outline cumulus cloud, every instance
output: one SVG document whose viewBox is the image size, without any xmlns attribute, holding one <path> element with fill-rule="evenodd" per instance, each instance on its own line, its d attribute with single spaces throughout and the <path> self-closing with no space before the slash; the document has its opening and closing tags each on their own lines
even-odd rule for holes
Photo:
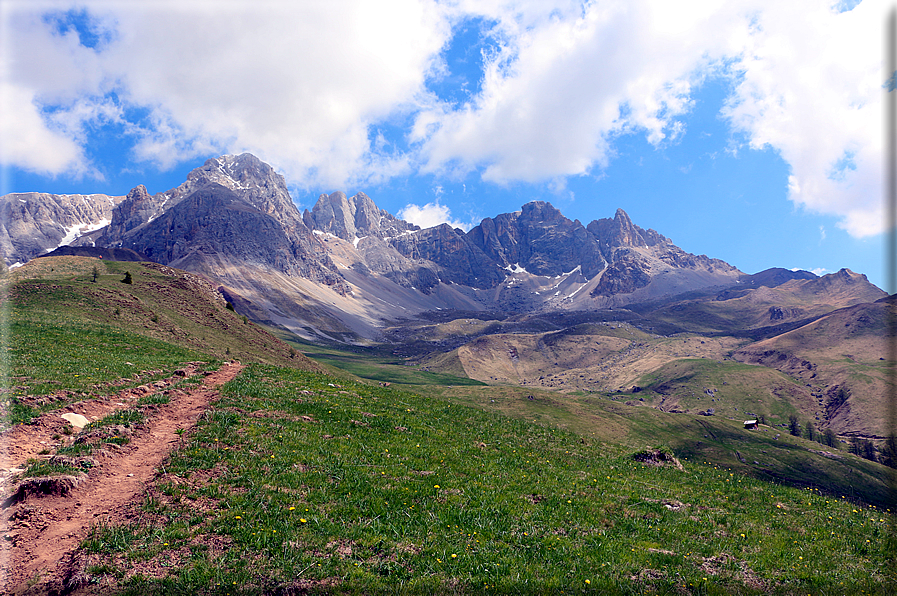
<svg viewBox="0 0 897 596">
<path fill-rule="evenodd" d="M 670 2 L 590 2 L 581 9 L 546 13 L 544 3 L 497 3 L 484 13 L 497 20 L 503 44 L 487 61 L 480 95 L 461 109 L 437 108 L 420 112 L 413 134 L 422 147 L 424 170 L 463 175 L 479 169 L 485 179 L 501 183 L 596 173 L 614 157 L 614 141 L 619 135 L 635 131 L 656 145 L 674 141 L 685 132 L 681 118 L 692 108 L 691 95 L 707 76 L 731 78 L 735 88 L 722 114 L 735 132 L 734 152 L 743 139 L 749 148 L 774 148 L 790 166 L 789 199 L 810 211 L 837 216 L 848 233 L 858 237 L 881 233 L 881 38 L 883 2 L 867 0 L 845 12 L 835 2 L 758 0 L 724 1 L 691 2 L 687 10 Z"/>
<path fill-rule="evenodd" d="M 0 164 L 13 166 L 47 175 L 56 175 L 66 172 L 74 171 L 79 172 L 84 170 L 86 166 L 81 147 L 74 139 L 60 131 L 51 128 L 34 105 L 32 100 L 33 94 L 30 90 L 4 82 L 0 82 L 0 110 L 4 115 L 16 114 L 16 117 L 0 117 Z"/>
<path fill-rule="evenodd" d="M 47 9 L 51 6 L 38 1 L 33 3 L 5 3 L 0 9 L 0 39 L 3 45 L 0 56 L 0 163 L 47 175 L 72 174 L 81 175 L 92 171 L 83 151 L 84 136 L 83 125 L 85 120 L 98 115 L 99 109 L 90 107 L 103 83 L 102 71 L 93 52 L 81 44 L 76 32 L 54 33 L 46 19 L 42 17 L 39 9 Z M 42 105 L 66 103 L 66 108 L 47 113 Z"/>
<path fill-rule="evenodd" d="M 453 220 L 451 214 L 450 209 L 446 206 L 441 204 L 437 201 L 420 206 L 415 204 L 409 204 L 402 208 L 397 214 L 399 218 L 419 226 L 424 229 L 443 224 L 447 224 L 454 228 L 460 228 L 466 231 L 472 228 L 472 224 Z"/>
<path fill-rule="evenodd" d="M 120 39 L 108 51 L 109 68 L 118 72 L 130 102 L 154 107 L 155 125 L 149 127 L 137 150 L 143 158 L 165 161 L 175 152 L 178 157 L 202 154 L 213 144 L 229 151 L 250 151 L 288 171 L 298 180 L 338 186 L 385 171 L 387 176 L 403 172 L 405 156 L 392 157 L 374 152 L 369 139 L 369 126 L 410 104 L 422 91 L 429 63 L 441 47 L 450 29 L 435 5 L 415 0 L 400 0 L 387 11 L 377 4 L 361 1 L 326 3 L 187 3 L 185 10 L 168 3 L 139 3 L 119 16 Z"/>
<path fill-rule="evenodd" d="M 31 115 L 30 128 L 46 136 L 51 130 L 48 113 L 68 121 L 90 122 L 91 115 L 77 112 L 78 97 L 114 96 L 126 106 L 144 113 L 127 128 L 136 139 L 135 158 L 164 167 L 212 153 L 249 151 L 275 164 L 299 183 L 339 186 L 355 182 L 374 182 L 407 172 L 408 156 L 377 151 L 368 138 L 371 124 L 408 110 L 424 92 L 424 84 L 431 64 L 451 30 L 440 6 L 426 0 L 395 0 L 387 11 L 380 5 L 362 0 L 335 2 L 227 2 L 158 0 L 153 2 L 87 2 L 89 19 L 97 23 L 112 23 L 113 30 L 101 47 L 89 48 L 80 43 L 76 29 L 61 30 L 51 16 L 82 9 L 83 3 L 17 3 L 8 48 L 29 48 L 12 52 L 2 79 L 24 86 L 24 99 L 12 107 Z M 62 160 L 49 158 L 46 168 L 59 169 Z M 70 150 L 78 145 L 78 135 L 68 132 Z"/>
<path fill-rule="evenodd" d="M 806 210 L 837 216 L 850 235 L 864 236 L 881 232 L 881 26 L 884 2 L 865 0 L 847 12 L 817 0 L 694 0 L 687 7 L 661 0 L 583 2 L 572 0 L 394 0 L 388 7 L 363 0 L 316 2 L 179 0 L 46 2 L 3 2 L 0 92 L 1 163 L 50 174 L 90 171 L 88 132 L 95 123 L 116 122 L 133 140 L 133 159 L 167 168 L 186 160 L 249 150 L 277 167 L 295 186 L 342 187 L 373 184 L 420 172 L 480 176 L 493 183 L 546 182 L 561 188 L 567 176 L 596 175 L 614 159 L 618 136 L 636 132 L 658 147 L 690 134 L 683 124 L 695 90 L 709 77 L 729 77 L 734 89 L 721 115 L 733 130 L 732 147 L 773 148 L 790 167 L 788 197 Z M 426 86 L 446 73 L 443 53 L 457 27 L 475 18 L 491 26 L 479 91 L 462 105 L 441 101 Z M 64 26 L 69 10 L 82 15 L 95 43 L 84 43 L 75 28 Z M 377 132 L 384 122 L 408 136 L 398 149 Z M 436 214 L 439 203 L 416 208 Z"/>
<path fill-rule="evenodd" d="M 741 80 L 723 113 L 735 130 L 745 134 L 752 148 L 774 147 L 792 168 L 788 183 L 789 198 L 797 204 L 815 212 L 840 216 L 840 225 L 852 235 L 860 237 L 882 233 L 883 220 L 881 187 L 883 155 L 882 132 L 882 57 L 883 5 L 879 2 L 867 0 L 843 13 L 819 3 L 772 2 L 756 15 L 736 68 Z"/>
<path fill-rule="evenodd" d="M 750 16 L 733 2 L 706 2 L 687 11 L 671 2 L 605 2 L 588 4 L 583 11 L 555 14 L 522 31 L 514 25 L 522 18 L 510 11 L 497 27 L 505 44 L 487 61 L 481 94 L 463 109 L 449 112 L 421 112 L 414 133 L 424 146 L 425 169 L 465 171 L 485 165 L 484 179 L 500 182 L 521 180 L 531 182 L 559 176 L 580 175 L 606 165 L 612 156 L 615 136 L 635 130 L 644 133 L 652 144 L 673 140 L 685 132 L 679 118 L 691 108 L 691 91 L 724 56 L 735 53 Z"/>
</svg>

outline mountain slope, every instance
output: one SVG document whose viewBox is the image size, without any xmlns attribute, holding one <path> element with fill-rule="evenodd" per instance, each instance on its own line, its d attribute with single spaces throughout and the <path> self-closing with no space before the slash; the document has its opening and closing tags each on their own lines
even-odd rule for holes
<svg viewBox="0 0 897 596">
<path fill-rule="evenodd" d="M 731 286 L 744 274 L 722 261 L 685 253 L 658 232 L 638 228 L 621 209 L 610 219 L 594 220 L 587 225 L 570 220 L 548 203 L 537 201 L 525 204 L 520 211 L 487 218 L 469 232 L 443 225 L 423 230 L 382 210 L 363 192 L 350 197 L 340 192 L 320 196 L 313 209 L 300 213 L 290 197 L 284 178 L 251 154 L 213 158 L 191 172 L 179 187 L 152 195 L 140 185 L 121 198 L 93 197 L 92 202 L 11 195 L 2 199 L 10 212 L 6 245 L 0 237 L 0 246 L 9 265 L 20 255 L 35 227 L 47 228 L 46 237 L 28 250 L 27 258 L 70 241 L 62 236 L 77 223 L 81 235 L 70 242 L 78 246 L 131 249 L 155 261 L 208 275 L 229 289 L 234 302 L 255 319 L 273 322 L 308 338 L 379 339 L 390 322 L 438 309 L 497 310 L 513 313 L 602 309 L 674 296 L 685 292 Z M 47 212 L 39 224 L 26 224 L 30 213 Z M 96 204 L 94 211 L 84 212 L 83 204 Z M 50 210 L 41 206 L 49 201 L 56 207 Z"/>
<path fill-rule="evenodd" d="M 2 294 L 4 304 L 16 311 L 17 320 L 66 322 L 101 329 L 107 327 L 152 338 L 222 359 L 232 358 L 318 370 L 318 366 L 261 328 L 226 308 L 226 302 L 217 286 L 205 278 L 155 263 L 111 262 L 94 258 L 74 256 L 36 258 L 5 276 L 6 291 Z M 126 272 L 130 273 L 131 283 L 122 283 Z M 93 282 L 93 269 L 98 275 Z"/>
<path fill-rule="evenodd" d="M 880 300 L 871 304 L 865 303 L 837 310 L 795 330 L 743 347 L 732 356 L 739 361 L 767 366 L 782 371 L 804 383 L 816 402 L 816 422 L 839 433 L 884 438 L 891 432 L 884 396 L 894 394 L 892 372 L 894 363 L 889 360 L 888 329 L 897 315 L 897 307 L 892 300 Z"/>
<path fill-rule="evenodd" d="M 10 194 L 0 197 L 0 253 L 6 266 L 21 264 L 61 246 L 71 244 L 80 237 L 110 224 L 114 208 L 126 198 L 99 194 L 87 195 L 58 195 L 34 192 Z"/>
</svg>

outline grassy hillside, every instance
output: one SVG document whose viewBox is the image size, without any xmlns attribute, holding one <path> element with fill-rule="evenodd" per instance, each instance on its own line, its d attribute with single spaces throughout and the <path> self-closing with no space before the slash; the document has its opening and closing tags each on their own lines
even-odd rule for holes
<svg viewBox="0 0 897 596">
<path fill-rule="evenodd" d="M 895 588 L 887 566 L 890 514 L 817 493 L 754 480 L 700 460 L 683 462 L 683 469 L 640 462 L 630 454 L 581 441 L 578 435 L 405 392 L 279 368 L 252 366 L 233 382 L 194 435 L 171 459 L 165 473 L 126 525 L 97 525 L 83 547 L 90 555 L 88 570 L 97 580 L 125 586 L 125 593 L 291 593 L 304 590 L 349 593 L 656 593 L 716 594 L 889 593 Z"/>
<path fill-rule="evenodd" d="M 211 284 L 185 272 L 151 263 L 119 263 L 84 257 L 53 257 L 36 259 L 0 278 L 0 339 L 2 346 L 5 397 L 0 404 L 8 422 L 26 421 L 39 412 L 90 396 L 101 395 L 164 378 L 188 361 L 213 362 L 232 358 L 317 370 L 323 369 L 268 333 L 227 308 Z M 126 272 L 131 272 L 132 284 L 122 283 Z"/>
<path fill-rule="evenodd" d="M 272 328 L 272 333 L 281 336 L 297 349 L 310 358 L 329 367 L 332 372 L 345 371 L 353 377 L 387 383 L 397 383 L 416 386 L 443 385 L 461 385 L 484 386 L 482 382 L 466 377 L 462 367 L 434 372 L 415 366 L 409 366 L 401 359 L 380 348 L 360 348 L 349 349 L 309 344 L 298 340 L 290 334 Z"/>
<path fill-rule="evenodd" d="M 523 333 L 490 334 L 479 337 L 447 353 L 435 352 L 412 361 L 422 367 L 441 372 L 449 367 L 460 368 L 469 377 L 495 384 L 510 384 L 552 388 L 564 391 L 581 390 L 598 391 L 629 390 L 644 375 L 672 362 L 685 358 L 725 359 L 744 342 L 730 337 L 709 337 L 686 334 L 664 336 L 647 333 L 628 323 L 608 322 L 601 324 L 583 324 L 561 330 L 537 334 Z"/>
<path fill-rule="evenodd" d="M 470 365 L 460 366 L 457 350 L 421 361 L 420 366 L 403 366 L 400 359 L 358 348 L 354 351 L 295 345 L 329 365 L 373 381 L 399 383 L 412 390 L 505 415 L 571 431 L 607 445 L 636 449 L 661 442 L 679 454 L 725 466 L 751 477 L 820 490 L 831 495 L 848 497 L 885 507 L 892 501 L 892 471 L 885 466 L 848 454 L 846 442 L 834 447 L 788 435 L 788 416 L 796 414 L 803 426 L 818 413 L 818 405 L 806 385 L 777 370 L 728 360 L 682 357 L 690 354 L 722 350 L 727 344 L 717 339 L 683 336 L 646 341 L 642 338 L 624 351 L 626 359 L 647 363 L 668 362 L 652 372 L 634 379 L 640 391 L 551 391 L 538 387 L 503 383 L 487 386 L 445 374 L 449 371 L 464 371 Z M 526 346 L 528 335 L 480 337 L 493 358 L 509 361 L 508 346 Z M 554 334 L 549 335 L 573 353 L 566 358 L 583 358 L 570 348 L 586 334 Z M 756 431 L 744 430 L 742 421 L 763 415 L 768 425 Z M 576 380 L 585 369 L 569 369 L 566 378 Z M 481 351 L 479 365 L 486 371 L 490 361 Z M 520 348 L 518 354 L 521 362 L 532 356 Z M 616 333 L 628 333 L 629 325 L 617 326 Z M 697 415 L 713 407 L 713 416 Z"/>
<path fill-rule="evenodd" d="M 834 449 L 813 441 L 790 436 L 785 429 L 763 426 L 756 430 L 744 430 L 742 420 L 664 412 L 638 405 L 626 396 L 583 394 L 559 394 L 551 391 L 514 387 L 469 388 L 456 386 L 452 388 L 431 387 L 427 393 L 503 415 L 573 432 L 587 441 L 599 442 L 610 450 L 633 450 L 660 443 L 667 445 L 678 455 L 728 468 L 742 475 L 797 487 L 812 488 L 832 496 L 843 496 L 884 507 L 893 503 L 895 480 L 893 470 L 850 454 L 843 449 Z"/>
<path fill-rule="evenodd" d="M 733 355 L 738 359 L 775 368 L 803 382 L 815 396 L 821 421 L 842 434 L 884 437 L 894 430 L 890 427 L 882 396 L 894 394 L 892 371 L 895 366 L 887 344 L 888 319 L 896 313 L 893 302 L 880 301 L 872 304 L 864 304 L 835 311 L 809 324 L 784 334 L 746 346 Z"/>
<path fill-rule="evenodd" d="M 70 323 L 104 325 L 223 358 L 230 357 L 277 364 L 315 367 L 313 363 L 292 352 L 288 346 L 229 309 L 214 285 L 201 277 L 154 263 L 112 262 L 84 257 L 51 257 L 33 260 L 7 276 L 4 304 L 19 310 L 30 320 L 64 321 Z M 133 283 L 121 283 L 129 272 Z M 98 274 L 93 281 L 94 267 Z"/>
<path fill-rule="evenodd" d="M 812 419 L 817 414 L 815 402 L 804 384 L 778 371 L 764 367 L 741 364 L 730 361 L 717 361 L 705 359 L 681 359 L 669 363 L 641 377 L 637 384 L 643 390 L 632 396 L 645 401 L 645 405 L 657 406 L 667 411 L 695 413 L 713 408 L 715 416 L 743 420 L 763 415 L 769 424 L 784 427 L 791 415 L 798 415 L 801 420 Z"/>
</svg>

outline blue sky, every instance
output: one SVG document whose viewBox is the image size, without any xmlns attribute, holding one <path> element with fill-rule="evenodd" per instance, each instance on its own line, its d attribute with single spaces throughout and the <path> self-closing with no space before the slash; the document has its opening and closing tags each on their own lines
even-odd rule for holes
<svg viewBox="0 0 897 596">
<path fill-rule="evenodd" d="M 656 229 L 687 251 L 723 259 L 750 274 L 771 267 L 801 268 L 821 274 L 848 267 L 884 288 L 881 119 L 883 2 L 734 0 L 693 2 L 687 12 L 670 2 L 530 0 L 393 0 L 389 3 L 169 0 L 151 2 L 0 0 L 0 114 L 0 194 L 25 191 L 124 194 L 139 183 L 156 193 L 176 186 L 205 159 L 226 153 L 253 152 L 283 174 L 299 208 L 310 208 L 320 193 L 365 191 L 381 207 L 423 226 L 446 221 L 465 227 L 533 200 L 544 200 L 585 224 L 624 208 L 638 226 Z"/>
</svg>

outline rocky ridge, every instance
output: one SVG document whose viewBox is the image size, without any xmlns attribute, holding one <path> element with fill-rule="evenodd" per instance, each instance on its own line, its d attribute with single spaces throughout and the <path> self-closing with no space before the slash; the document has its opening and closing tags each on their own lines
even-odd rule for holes
<svg viewBox="0 0 897 596">
<path fill-rule="evenodd" d="M 610 218 L 585 223 L 569 219 L 549 203 L 534 200 L 517 211 L 486 218 L 468 232 L 444 224 L 424 230 L 381 209 L 363 192 L 348 198 L 342 191 L 321 195 L 312 209 L 301 213 L 291 199 L 282 175 L 251 154 L 210 158 L 175 189 L 151 195 L 142 184 L 123 197 L 60 198 L 49 195 L 9 195 L 2 198 L 6 238 L 0 236 L 0 247 L 8 264 L 27 252 L 29 258 L 63 244 L 132 250 L 154 261 L 205 275 L 222 286 L 222 291 L 250 317 L 285 327 L 306 336 L 345 334 L 375 339 L 388 322 L 440 309 L 488 310 L 515 313 L 595 310 L 669 299 L 687 292 L 707 291 L 743 293 L 749 284 L 736 288 L 741 280 L 753 279 L 723 261 L 683 251 L 658 232 L 637 227 L 621 208 Z M 23 252 L 26 236 L 39 227 L 45 240 Z M 769 316 L 792 320 L 797 313 L 783 307 Z M 771 278 L 789 279 L 776 273 Z"/>
<path fill-rule="evenodd" d="M 80 238 L 106 226 L 111 222 L 113 210 L 126 198 L 121 196 L 110 196 L 102 194 L 83 195 L 79 194 L 65 195 L 32 192 L 28 193 L 13 193 L 0 197 L 0 253 L 6 266 L 22 264 L 33 258 L 75 242 Z"/>
</svg>

